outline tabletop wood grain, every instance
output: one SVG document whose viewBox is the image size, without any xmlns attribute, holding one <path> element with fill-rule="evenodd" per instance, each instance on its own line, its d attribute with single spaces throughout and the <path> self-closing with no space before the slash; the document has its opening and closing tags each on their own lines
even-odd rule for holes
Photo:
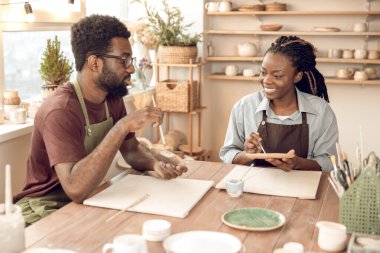
<svg viewBox="0 0 380 253">
<path fill-rule="evenodd" d="M 271 252 L 275 249 L 283 247 L 285 243 L 290 241 L 302 243 L 306 252 L 325 252 L 317 246 L 318 231 L 315 225 L 319 220 L 338 221 L 339 200 L 333 190 L 328 183 L 327 174 L 323 173 L 315 200 L 306 200 L 288 197 L 282 197 L 244 193 L 240 198 L 232 198 L 223 190 L 212 188 L 190 212 L 185 219 L 157 215 L 128 212 L 123 213 L 108 223 L 105 221 L 119 211 L 71 203 L 26 229 L 26 248 L 44 247 L 69 249 L 80 253 L 101 252 L 101 248 L 105 243 L 112 242 L 112 238 L 118 235 L 129 233 L 142 234 L 142 224 L 148 219 L 164 219 L 172 223 L 172 234 L 193 230 L 206 230 L 223 232 L 232 234 L 241 240 L 247 252 L 264 253 Z M 273 209 L 285 215 L 287 222 L 280 228 L 272 231 L 260 232 L 243 231 L 228 227 L 222 223 L 221 216 L 226 212 L 241 207 L 257 207 Z M 216 185 L 235 165 L 218 163 L 194 161 L 188 163 L 189 172 L 182 176 L 188 178 L 213 180 Z M 164 253 L 162 242 L 148 242 L 148 249 L 150 253 Z M 103 185 L 99 189 L 104 189 L 108 185 Z"/>
</svg>

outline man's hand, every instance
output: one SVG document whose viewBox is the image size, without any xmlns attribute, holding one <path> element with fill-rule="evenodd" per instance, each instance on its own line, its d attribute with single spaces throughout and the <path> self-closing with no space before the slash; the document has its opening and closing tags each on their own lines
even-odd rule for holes
<svg viewBox="0 0 380 253">
<path fill-rule="evenodd" d="M 183 164 L 178 164 L 178 165 L 171 163 L 167 163 L 163 161 L 156 161 L 154 165 L 153 169 L 159 176 L 160 177 L 164 179 L 170 179 L 175 178 L 181 175 L 187 171 L 187 167 Z"/>
<path fill-rule="evenodd" d="M 143 108 L 130 113 L 118 122 L 120 125 L 121 123 L 123 127 L 125 132 L 135 132 L 143 128 L 148 125 L 150 125 L 156 122 L 161 122 L 161 120 L 163 116 L 163 114 L 160 108 L 153 107 L 149 106 L 147 106 Z"/>
<path fill-rule="evenodd" d="M 296 151 L 292 150 L 288 152 L 288 154 L 292 154 L 294 156 L 291 158 L 273 159 L 265 159 L 265 160 L 273 165 L 278 168 L 286 172 L 293 170 L 296 166 L 298 160 L 298 156 L 295 155 L 295 152 Z"/>
<path fill-rule="evenodd" d="M 180 157 L 173 153 L 167 150 L 163 150 L 152 148 L 151 151 L 153 155 L 157 160 L 153 167 L 153 170 L 162 178 L 168 179 L 175 178 L 181 175 L 186 172 L 187 172 L 187 167 L 186 167 L 184 162 Z"/>
</svg>

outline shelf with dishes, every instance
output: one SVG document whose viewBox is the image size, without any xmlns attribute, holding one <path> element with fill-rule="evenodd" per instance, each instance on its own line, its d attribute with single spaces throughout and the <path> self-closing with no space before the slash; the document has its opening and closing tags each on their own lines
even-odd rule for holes
<svg viewBox="0 0 380 253">
<path fill-rule="evenodd" d="M 208 62 L 260 62 L 264 59 L 263 58 L 262 56 L 249 57 L 235 56 L 212 56 L 206 58 L 207 63 Z M 355 59 L 351 58 L 347 59 L 341 58 L 329 58 L 319 57 L 315 60 L 318 62 L 325 63 L 341 63 L 362 64 L 379 64 L 380 66 L 380 59 Z"/>
<path fill-rule="evenodd" d="M 227 11 L 219 12 L 221 11 L 211 12 L 207 12 L 206 15 L 215 16 L 250 16 L 255 15 L 253 16 L 276 15 L 290 15 L 288 16 L 295 15 L 380 15 L 380 11 L 368 11 L 362 10 L 364 11 Z"/>
<path fill-rule="evenodd" d="M 251 36 L 260 35 L 277 35 L 275 36 L 287 35 L 292 34 L 290 35 L 303 36 L 380 36 L 380 31 L 359 32 L 347 31 L 330 32 L 326 31 L 327 32 L 309 31 L 273 31 L 251 30 L 207 30 L 203 33 L 210 35 L 247 35 Z"/>
<path fill-rule="evenodd" d="M 259 82 L 259 78 L 258 76 L 254 76 L 250 77 L 241 75 L 229 76 L 228 76 L 223 73 L 214 73 L 207 76 L 207 78 L 211 80 L 215 80 L 236 81 L 250 81 Z M 332 77 L 326 77 L 324 81 L 328 84 L 350 84 L 371 85 L 380 85 L 380 79 L 372 80 L 360 80 L 344 79 L 340 79 Z"/>
</svg>

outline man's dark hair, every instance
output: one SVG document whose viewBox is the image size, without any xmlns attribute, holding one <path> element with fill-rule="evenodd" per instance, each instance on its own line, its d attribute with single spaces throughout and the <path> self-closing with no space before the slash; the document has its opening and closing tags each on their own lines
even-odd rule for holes
<svg viewBox="0 0 380 253">
<path fill-rule="evenodd" d="M 296 36 L 281 36 L 272 44 L 265 54 L 269 52 L 274 53 L 280 53 L 287 57 L 291 61 L 298 72 L 303 72 L 303 76 L 301 80 L 296 83 L 296 87 L 300 90 L 307 93 L 324 98 L 328 103 L 329 101 L 327 89 L 323 75 L 316 69 L 316 51 L 313 45 L 307 41 L 303 40 Z"/>
<path fill-rule="evenodd" d="M 111 40 L 116 37 L 119 37 L 129 39 L 130 33 L 125 25 L 117 19 L 117 18 L 105 15 L 92 15 L 82 19 L 71 27 L 71 43 L 75 61 L 75 66 L 77 71 L 81 71 L 88 56 L 104 54 L 112 50 Z"/>
</svg>

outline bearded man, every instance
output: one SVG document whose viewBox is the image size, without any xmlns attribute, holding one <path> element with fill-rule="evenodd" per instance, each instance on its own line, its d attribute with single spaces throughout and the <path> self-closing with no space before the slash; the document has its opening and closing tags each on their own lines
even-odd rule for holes
<svg viewBox="0 0 380 253">
<path fill-rule="evenodd" d="M 162 178 L 168 179 L 177 177 L 187 170 L 186 166 L 175 164 L 169 161 L 161 161 L 154 157 L 152 153 L 137 141 L 134 133 L 146 126 L 160 121 L 163 115 L 162 111 L 158 108 L 148 106 L 127 115 L 122 96 L 127 94 L 127 86 L 134 71 L 134 60 L 129 39 L 130 33 L 123 23 L 116 18 L 102 15 L 92 15 L 82 19 L 71 27 L 71 41 L 77 74 L 74 80 L 60 87 L 48 98 L 44 102 L 35 116 L 31 148 L 27 164 L 27 173 L 23 190 L 14 197 L 14 202 L 21 207 L 27 225 L 31 224 L 53 212 L 71 201 L 82 203 L 94 190 L 101 182 L 106 174 L 118 150 L 133 168 L 139 170 L 153 170 Z"/>
</svg>

